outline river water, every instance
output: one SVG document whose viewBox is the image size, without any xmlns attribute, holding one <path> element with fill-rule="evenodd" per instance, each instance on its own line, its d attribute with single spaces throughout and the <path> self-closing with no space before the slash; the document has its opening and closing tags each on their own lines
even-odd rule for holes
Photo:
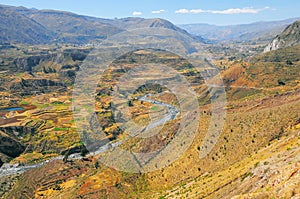
<svg viewBox="0 0 300 199">
<path fill-rule="evenodd" d="M 1 168 L 0 169 L 0 177 L 2 177 L 16 174 L 20 174 L 29 170 L 33 169 L 38 168 L 50 162 L 52 162 L 56 160 L 62 160 L 64 156 L 58 156 L 44 161 L 40 163 L 29 165 L 10 164 L 8 163 L 3 164 Z M 142 131 L 146 131 L 163 124 L 168 121 L 172 120 L 177 116 L 179 112 L 177 108 L 171 105 L 161 102 L 149 99 L 148 98 L 151 94 L 148 94 L 138 99 L 141 101 L 143 101 L 151 103 L 158 106 L 164 107 L 167 109 L 167 113 L 162 117 L 158 120 L 152 122 Z M 100 147 L 95 151 L 89 153 L 86 157 L 94 156 L 99 154 L 105 152 L 110 149 L 118 146 L 123 143 L 121 142 L 123 141 L 120 141 L 116 142 L 108 143 Z M 70 159 L 79 159 L 84 158 L 78 153 L 74 154 L 72 154 L 67 158 Z M 4 110 L 9 111 L 24 110 L 21 108 L 17 107 L 15 108 L 10 108 Z"/>
</svg>

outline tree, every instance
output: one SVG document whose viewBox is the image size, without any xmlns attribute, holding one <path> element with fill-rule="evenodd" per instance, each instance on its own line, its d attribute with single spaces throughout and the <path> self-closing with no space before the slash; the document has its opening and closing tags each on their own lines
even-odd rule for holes
<svg viewBox="0 0 300 199">
<path fill-rule="evenodd" d="M 69 150 L 64 154 L 63 161 L 65 163 L 67 163 L 68 162 Z"/>
<path fill-rule="evenodd" d="M 290 60 L 286 60 L 286 64 L 289 65 L 293 65 L 293 62 Z"/>
<path fill-rule="evenodd" d="M 81 145 L 80 154 L 82 157 L 86 157 L 84 156 L 89 153 L 89 152 L 84 145 Z"/>
<path fill-rule="evenodd" d="M 132 100 L 129 100 L 128 102 L 128 106 L 131 107 L 133 106 L 133 104 Z"/>
<path fill-rule="evenodd" d="M 43 67 L 43 71 L 46 75 L 48 72 L 45 67 L 44 65 Z"/>
<path fill-rule="evenodd" d="M 99 167 L 99 162 L 97 160 L 94 165 L 97 170 Z"/>
<path fill-rule="evenodd" d="M 286 84 L 281 80 L 278 80 L 278 85 L 283 86 Z"/>
</svg>

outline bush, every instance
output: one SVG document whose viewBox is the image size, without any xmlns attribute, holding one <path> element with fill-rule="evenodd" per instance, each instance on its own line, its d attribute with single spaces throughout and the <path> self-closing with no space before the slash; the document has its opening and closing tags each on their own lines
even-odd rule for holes
<svg viewBox="0 0 300 199">
<path fill-rule="evenodd" d="M 278 85 L 283 86 L 286 84 L 281 80 L 278 80 Z"/>
<path fill-rule="evenodd" d="M 290 60 L 286 60 L 286 64 L 289 65 L 293 65 L 293 62 Z"/>
</svg>

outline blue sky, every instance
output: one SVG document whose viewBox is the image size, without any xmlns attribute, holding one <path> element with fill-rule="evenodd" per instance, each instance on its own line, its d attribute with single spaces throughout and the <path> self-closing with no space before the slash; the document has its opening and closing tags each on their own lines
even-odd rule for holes
<svg viewBox="0 0 300 199">
<path fill-rule="evenodd" d="M 201 23 L 207 23 L 221 25 L 249 23 L 259 21 L 263 21 L 278 20 L 296 17 L 300 17 L 300 0 L 0 0 L 0 4 L 19 6 L 24 6 L 29 8 L 62 10 L 74 12 L 80 14 L 105 18 L 113 18 L 132 17 L 134 16 L 148 18 L 165 18 L 176 24 Z"/>
</svg>

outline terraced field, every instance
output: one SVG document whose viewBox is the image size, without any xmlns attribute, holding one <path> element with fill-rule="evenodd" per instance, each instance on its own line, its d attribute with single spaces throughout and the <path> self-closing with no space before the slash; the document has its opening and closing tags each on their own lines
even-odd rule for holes
<svg viewBox="0 0 300 199">
<path fill-rule="evenodd" d="M 132 52 L 112 63 L 110 68 L 99 78 L 95 98 L 95 105 L 91 107 L 82 99 L 81 107 L 94 116 L 90 121 L 93 131 L 89 132 L 78 132 L 77 125 L 83 122 L 73 117 L 77 110 L 72 94 L 72 78 L 60 75 L 67 68 L 75 68 L 82 61 L 70 59 L 70 53 L 79 51 L 68 49 L 68 63 L 55 63 L 55 71 L 49 72 L 49 67 L 44 70 L 41 63 L 34 68 L 33 76 L 28 71 L 17 76 L 8 69 L 0 75 L 11 80 L 3 85 L 3 98 L 1 102 L 1 108 L 22 108 L 22 110 L 0 111 L 1 138 L 11 139 L 9 147 L 17 149 L 14 154 L 8 154 L 1 150 L 1 161 L 20 165 L 37 164 L 46 160 L 53 160 L 39 167 L 22 173 L 3 177 L 0 181 L 0 194 L 5 198 L 72 198 L 76 197 L 87 198 L 108 197 L 113 198 L 218 198 L 225 195 L 229 198 L 262 198 L 267 197 L 284 198 L 297 197 L 299 193 L 299 124 L 300 96 L 298 71 L 299 61 L 293 60 L 292 66 L 283 58 L 275 62 L 272 58 L 272 51 L 264 57 L 256 57 L 249 61 L 227 62 L 227 67 L 223 70 L 219 60 L 215 68 L 205 68 L 211 70 L 220 69 L 227 97 L 227 105 L 221 109 L 226 111 L 226 118 L 218 118 L 225 121 L 222 131 L 213 133 L 219 136 L 207 156 L 200 158 L 206 149 L 205 137 L 211 124 L 212 106 L 209 93 L 210 89 L 220 86 L 205 80 L 187 61 L 167 52 L 153 50 Z M 157 63 L 162 63 L 176 70 L 178 74 L 183 75 L 193 90 L 199 106 L 195 109 L 199 116 L 198 129 L 191 144 L 182 155 L 162 168 L 158 168 L 146 173 L 140 172 L 133 173 L 121 171 L 109 167 L 99 160 L 109 154 L 113 154 L 117 147 L 133 153 L 152 152 L 174 141 L 180 125 L 180 121 L 184 116 L 182 107 L 192 106 L 192 100 L 182 101 L 170 87 L 154 83 L 163 77 L 170 80 L 175 73 L 163 74 L 157 67 Z M 153 133 L 164 121 L 164 125 L 155 136 L 147 139 L 140 134 L 131 134 L 122 118 L 131 118 L 134 122 Z M 131 83 L 122 84 L 122 78 L 130 71 L 143 66 L 147 66 L 150 77 L 138 70 L 131 77 Z M 96 132 L 103 132 L 104 136 L 97 137 L 96 142 L 87 143 L 82 137 Z M 103 145 L 108 147 L 100 153 L 88 153 L 87 149 L 98 148 Z M 143 161 L 133 155 L 136 165 L 143 165 Z M 28 89 L 29 87 L 41 84 L 41 90 Z M 287 52 L 298 54 L 297 46 Z M 214 121 L 213 126 L 216 128 L 222 124 Z M 139 99 L 147 94 L 151 94 L 145 100 Z M 12 88 L 16 89 L 21 94 L 14 94 Z M 172 120 L 166 120 L 163 116 L 167 116 Z M 72 154 L 77 154 L 76 158 L 72 158 Z M 52 83 L 41 79 L 52 80 Z M 185 144 L 182 140 L 177 144 Z M 149 64 L 150 60 L 156 64 Z"/>
</svg>

